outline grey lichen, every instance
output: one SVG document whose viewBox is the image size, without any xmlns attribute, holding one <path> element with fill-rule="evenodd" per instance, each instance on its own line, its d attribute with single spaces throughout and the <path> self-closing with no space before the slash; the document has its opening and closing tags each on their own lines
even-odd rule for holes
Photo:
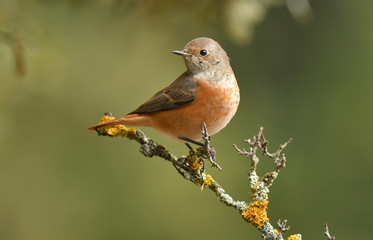
<svg viewBox="0 0 373 240">
<path fill-rule="evenodd" d="M 237 211 L 241 213 L 247 208 L 247 204 L 243 201 L 235 201 L 230 195 L 226 194 L 224 189 L 220 187 L 219 189 L 218 187 L 217 193 L 218 197 L 221 202 L 226 204 L 227 206 L 231 206 L 235 208 L 236 208 Z"/>
<path fill-rule="evenodd" d="M 276 235 L 276 231 L 273 227 L 269 222 L 266 222 L 262 227 L 258 229 L 262 234 L 262 238 L 266 240 L 283 240 L 282 236 L 281 235 L 279 239 L 278 237 L 280 236 L 277 234 Z"/>
</svg>

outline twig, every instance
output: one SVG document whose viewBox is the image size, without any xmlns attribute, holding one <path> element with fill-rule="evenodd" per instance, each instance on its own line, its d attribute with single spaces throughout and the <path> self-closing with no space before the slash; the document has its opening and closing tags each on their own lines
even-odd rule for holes
<svg viewBox="0 0 373 240">
<path fill-rule="evenodd" d="M 284 232 L 288 231 L 289 229 L 290 231 L 290 226 L 286 227 L 287 221 L 287 219 L 285 219 L 281 224 L 281 220 L 279 219 L 277 223 L 278 229 L 279 227 L 278 239 L 281 239 Z"/>
<path fill-rule="evenodd" d="M 329 232 L 329 229 L 327 223 L 325 223 L 325 232 L 324 233 L 328 240 L 335 240 L 335 236 L 331 236 Z"/>
<path fill-rule="evenodd" d="M 278 175 L 280 169 L 285 167 L 286 158 L 282 151 L 291 141 L 291 139 L 286 142 L 287 143 L 282 144 L 276 152 L 272 153 L 268 152 L 268 142 L 263 133 L 264 128 L 261 127 L 257 135 L 250 139 L 244 141 L 249 144 L 249 150 L 241 149 L 236 145 L 233 145 L 239 155 L 245 155 L 250 161 L 250 168 L 249 175 L 250 185 L 252 193 L 251 197 L 254 201 L 254 203 L 264 205 L 268 204 L 268 199 L 269 189 Z M 279 231 L 275 230 L 273 226 L 269 222 L 268 218 L 266 218 L 266 212 L 259 212 L 263 216 L 261 220 L 256 220 L 252 213 L 252 204 L 243 214 L 245 219 L 253 223 L 262 233 L 263 239 L 282 239 L 282 233 L 289 229 L 289 227 L 285 228 L 287 221 L 285 220 L 282 224 L 279 222 Z M 256 172 L 256 169 L 259 162 L 259 159 L 256 154 L 258 149 L 266 156 L 273 159 L 275 166 L 274 171 L 266 173 L 263 177 L 259 177 Z M 294 235 L 297 239 L 301 239 L 301 235 Z"/>
<path fill-rule="evenodd" d="M 205 141 L 204 146 L 204 153 L 209 161 L 211 162 L 212 166 L 216 167 L 221 171 L 222 169 L 218 164 L 216 161 L 216 152 L 214 148 L 210 145 L 210 137 L 207 131 L 207 127 L 205 123 L 203 122 L 201 129 L 201 133 L 204 141 Z"/>
</svg>

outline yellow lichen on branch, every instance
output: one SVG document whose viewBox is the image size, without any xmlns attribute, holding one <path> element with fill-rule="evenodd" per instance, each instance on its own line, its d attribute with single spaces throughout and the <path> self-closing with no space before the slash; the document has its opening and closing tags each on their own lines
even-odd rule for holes
<svg viewBox="0 0 373 240">
<path fill-rule="evenodd" d="M 286 239 L 289 240 L 301 240 L 302 238 L 301 234 L 294 234 L 290 236 Z"/>
<path fill-rule="evenodd" d="M 253 227 L 259 228 L 263 226 L 265 222 L 269 220 L 267 217 L 267 211 L 266 213 L 267 206 L 269 201 L 267 200 L 265 201 L 254 201 L 250 206 L 249 205 L 243 213 L 242 211 L 242 216 L 246 221 L 250 222 L 255 226 Z"/>
<path fill-rule="evenodd" d="M 111 116 L 110 116 L 107 114 L 105 114 L 104 117 L 103 116 L 100 120 L 100 123 L 102 123 L 110 121 L 115 119 L 115 117 Z"/>
<path fill-rule="evenodd" d="M 190 154 L 186 157 L 188 158 L 186 159 L 190 170 L 195 171 L 196 171 L 200 168 L 203 163 L 202 156 L 201 156 L 202 154 L 197 151 L 193 149 L 194 150 L 190 150 Z"/>
<path fill-rule="evenodd" d="M 97 129 L 98 132 L 100 132 L 100 134 L 107 135 L 113 137 L 118 136 L 127 137 L 131 139 L 135 137 L 136 135 L 136 129 L 134 128 L 127 128 L 126 126 L 119 124 L 120 125 L 106 126 L 102 127 Z M 114 117 L 106 115 L 102 118 L 101 117 L 100 123 L 102 123 L 113 120 L 116 118 Z"/>
<path fill-rule="evenodd" d="M 203 186 L 206 188 L 209 188 L 211 186 L 212 182 L 212 176 L 208 174 L 207 174 L 205 179 L 204 182 Z"/>
<path fill-rule="evenodd" d="M 200 180 L 195 182 L 196 185 L 199 185 L 205 188 L 209 188 L 212 184 L 213 180 L 214 181 L 211 175 L 203 173 L 204 176 L 203 179 Z"/>
</svg>

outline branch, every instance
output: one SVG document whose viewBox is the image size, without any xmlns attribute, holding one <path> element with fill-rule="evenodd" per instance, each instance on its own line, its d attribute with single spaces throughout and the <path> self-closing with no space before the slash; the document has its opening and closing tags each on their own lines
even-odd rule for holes
<svg viewBox="0 0 373 240">
<path fill-rule="evenodd" d="M 201 132 L 203 139 L 205 142 L 204 146 L 203 147 L 205 151 L 206 156 L 210 162 L 211 162 L 212 166 L 217 167 L 221 172 L 222 168 L 217 164 L 216 159 L 216 152 L 214 148 L 210 145 L 210 137 L 207 131 L 207 127 L 205 123 L 202 123 L 202 128 Z"/>
<path fill-rule="evenodd" d="M 281 224 L 281 220 L 279 219 L 277 223 L 277 225 L 279 229 L 278 237 L 280 240 L 284 232 L 288 231 L 289 229 L 290 231 L 290 226 L 286 227 L 287 221 L 287 219 L 285 219 Z"/>
<path fill-rule="evenodd" d="M 325 223 L 325 232 L 324 233 L 327 238 L 327 240 L 335 240 L 335 237 L 330 235 L 327 223 Z"/>
<path fill-rule="evenodd" d="M 234 200 L 226 191 L 211 175 L 204 171 L 204 159 L 209 159 L 211 163 L 219 168 L 215 160 L 215 150 L 210 144 L 210 137 L 207 132 L 206 125 L 202 125 L 202 129 L 201 133 L 205 142 L 198 149 L 190 149 L 189 155 L 185 156 L 177 157 L 172 154 L 163 146 L 146 137 L 144 133 L 138 129 L 128 128 L 123 125 L 114 125 L 116 126 L 103 127 L 96 130 L 98 134 L 112 137 L 119 136 L 126 137 L 139 143 L 140 145 L 139 151 L 146 157 L 150 157 L 157 156 L 171 162 L 178 172 L 186 179 L 201 187 L 201 189 L 208 188 L 216 194 L 220 202 L 236 209 L 246 221 L 250 223 L 261 232 L 263 240 L 283 240 L 283 233 L 291 228 L 286 226 L 287 220 L 277 222 L 279 230 L 275 229 L 269 221 L 266 210 L 269 202 L 268 198 L 269 190 L 279 173 L 280 169 L 285 168 L 286 164 L 286 157 L 282 152 L 293 139 L 290 139 L 279 147 L 277 151 L 270 153 L 268 149 L 268 142 L 264 136 L 263 131 L 263 127 L 261 127 L 259 133 L 250 139 L 244 141 L 249 144 L 249 151 L 241 149 L 234 144 L 234 148 L 238 151 L 238 154 L 246 156 L 250 161 L 249 179 L 252 195 L 250 204 L 243 201 Z M 257 150 L 261 151 L 263 155 L 273 160 L 274 164 L 274 170 L 265 174 L 260 178 L 256 173 L 256 169 L 259 163 L 259 159 L 256 154 Z M 286 239 L 291 240 L 302 240 L 301 234 L 293 234 Z M 105 122 L 114 119 L 109 112 L 100 121 Z M 328 238 L 328 240 L 334 240 L 334 238 Z"/>
<path fill-rule="evenodd" d="M 188 156 L 177 157 L 172 154 L 162 145 L 155 142 L 144 134 L 140 129 L 128 128 L 123 125 L 115 125 L 117 126 L 104 127 L 97 130 L 98 134 L 101 135 L 113 137 L 119 136 L 126 137 L 139 143 L 140 145 L 139 151 L 146 157 L 150 157 L 157 156 L 171 162 L 182 176 L 186 179 L 203 188 L 208 188 L 216 194 L 221 202 L 228 206 L 234 207 L 240 214 L 246 209 L 247 205 L 244 201 L 236 201 L 219 185 L 217 181 L 212 178 L 212 176 L 202 171 L 203 165 L 202 157 L 204 156 L 204 149 L 200 148 L 195 150 L 191 150 Z M 105 116 L 101 120 L 101 122 L 105 122 L 114 119 L 110 113 L 105 113 Z"/>
<path fill-rule="evenodd" d="M 234 144 L 234 148 L 237 150 L 238 154 L 246 156 L 250 161 L 250 166 L 249 177 L 251 190 L 252 194 L 251 197 L 254 201 L 246 210 L 242 215 L 244 219 L 251 223 L 261 232 L 264 239 L 283 239 L 282 234 L 291 227 L 285 227 L 287 222 L 286 220 L 282 223 L 279 221 L 278 225 L 280 230 L 276 230 L 270 223 L 266 213 L 263 217 L 256 219 L 254 214 L 252 212 L 252 208 L 256 205 L 265 205 L 265 209 L 269 202 L 268 198 L 269 190 L 279 173 L 280 169 L 286 167 L 286 157 L 282 152 L 293 139 L 290 139 L 279 147 L 277 151 L 271 154 L 268 149 L 268 142 L 263 133 L 264 128 L 261 127 L 258 134 L 251 139 L 245 140 L 245 142 L 249 144 L 249 151 L 241 149 Z M 263 177 L 259 177 L 256 172 L 256 170 L 259 160 L 256 153 L 258 149 L 261 151 L 263 155 L 272 159 L 275 166 L 274 171 L 266 173 Z M 297 240 L 301 240 L 301 234 L 297 234 L 296 235 L 292 235 L 287 239 Z"/>
</svg>

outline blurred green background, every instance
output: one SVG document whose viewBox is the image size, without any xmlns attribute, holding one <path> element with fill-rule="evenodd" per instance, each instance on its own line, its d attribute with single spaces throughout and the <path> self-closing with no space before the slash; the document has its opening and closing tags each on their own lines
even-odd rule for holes
<svg viewBox="0 0 373 240">
<path fill-rule="evenodd" d="M 311 9 L 306 0 L 292 0 L 160 1 L 128 1 L 108 0 L 94 1 L 0 0 L 0 240 L 38 239 L 221 239 L 261 239 L 259 232 L 242 220 L 239 214 L 219 202 L 211 191 L 203 190 L 181 178 L 169 162 L 156 158 L 146 158 L 138 153 L 138 144 L 126 139 L 100 137 L 84 129 L 97 122 L 107 110 L 117 117 L 125 115 L 180 75 L 185 69 L 182 59 L 170 51 L 182 49 L 186 43 L 196 37 L 207 36 L 216 39 L 228 53 L 241 90 L 241 101 L 237 114 L 228 126 L 212 138 L 222 170 L 207 169 L 235 199 L 249 201 L 248 161 L 235 152 L 231 143 L 246 147 L 242 140 L 253 136 L 263 126 L 272 151 L 291 136 L 294 140 L 286 150 L 288 165 L 280 174 L 270 193 L 269 217 L 273 225 L 280 219 L 287 219 L 293 233 L 301 233 L 305 239 L 325 239 L 323 224 L 328 221 L 332 233 L 339 239 L 372 239 L 371 226 L 373 187 L 372 162 L 373 112 L 373 58 L 372 1 L 351 1 L 345 0 L 311 1 Z M 183 144 L 173 142 L 151 129 L 142 128 L 145 133 L 178 155 L 186 154 L 187 150 Z M 261 174 L 273 168 L 271 161 L 262 158 L 258 169 Z"/>
</svg>

